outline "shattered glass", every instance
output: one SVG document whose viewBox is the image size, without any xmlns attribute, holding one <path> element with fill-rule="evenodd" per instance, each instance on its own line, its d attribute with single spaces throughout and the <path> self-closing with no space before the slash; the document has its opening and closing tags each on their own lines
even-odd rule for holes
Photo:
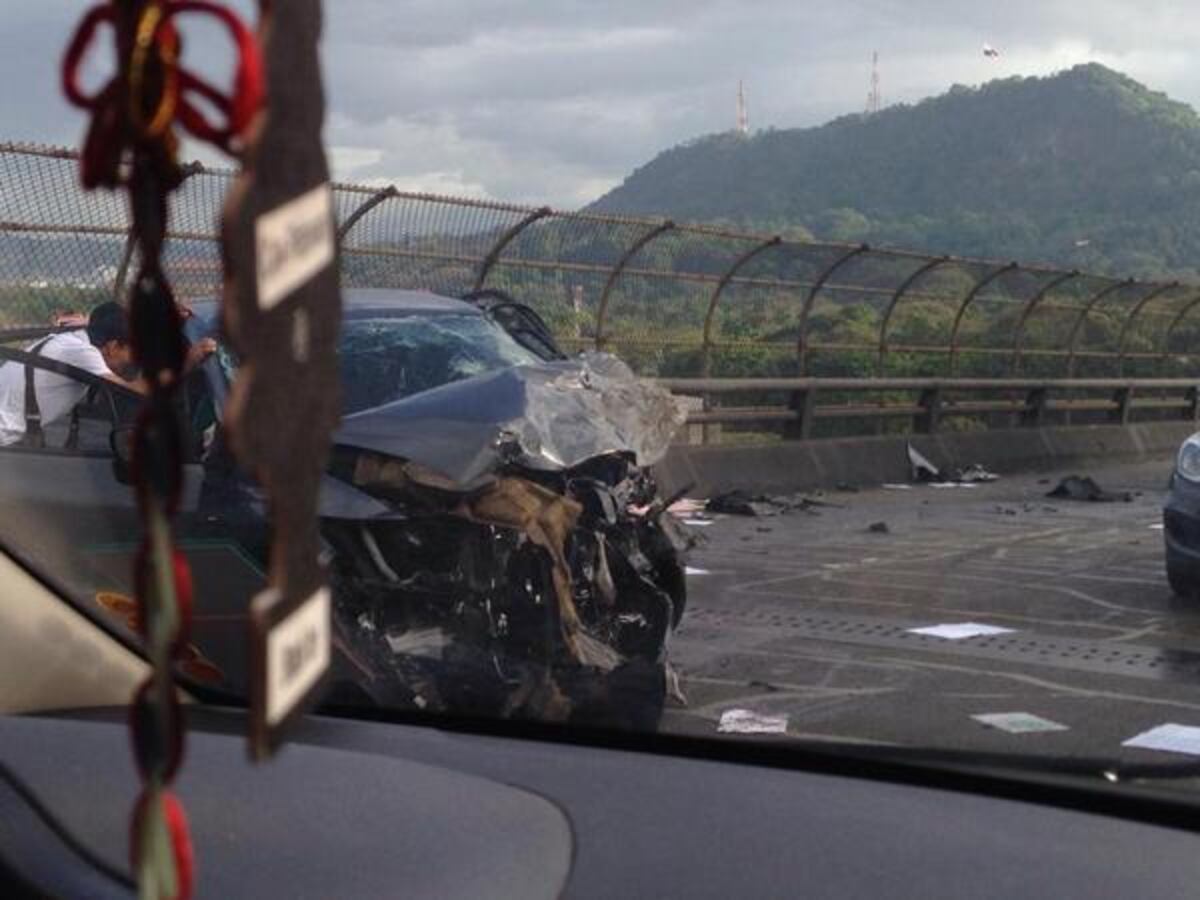
<svg viewBox="0 0 1200 900">
<path fill-rule="evenodd" d="M 349 414 L 385 404 L 447 384 L 511 366 L 537 364 L 538 358 L 481 315 L 414 315 L 348 320 L 344 323 L 340 346 L 340 357 L 344 390 L 343 409 Z"/>
</svg>

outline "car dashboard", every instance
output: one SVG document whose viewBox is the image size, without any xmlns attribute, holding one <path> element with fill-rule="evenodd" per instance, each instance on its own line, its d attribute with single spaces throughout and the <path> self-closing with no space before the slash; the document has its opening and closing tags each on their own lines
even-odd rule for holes
<svg viewBox="0 0 1200 900">
<path fill-rule="evenodd" d="M 190 714 L 187 756 L 177 788 L 187 808 L 196 851 L 197 896 L 613 897 L 665 896 L 944 897 L 1175 897 L 1191 895 L 1200 874 L 1197 835 L 1174 827 L 958 789 L 676 755 L 451 731 L 428 726 L 310 716 L 275 762 L 258 767 L 246 760 L 242 711 L 196 707 Z M 0 788 L 0 861 L 41 892 L 67 896 L 128 897 L 131 889 L 104 875 L 96 863 L 124 870 L 127 816 L 137 788 L 121 709 L 0 718 L 0 748 L 4 766 L 27 793 Z M 56 836 L 26 796 L 30 794 L 87 853 Z"/>
</svg>

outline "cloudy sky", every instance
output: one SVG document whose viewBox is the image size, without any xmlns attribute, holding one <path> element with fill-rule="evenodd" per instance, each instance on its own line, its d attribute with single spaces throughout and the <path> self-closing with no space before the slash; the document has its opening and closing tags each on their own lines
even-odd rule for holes
<svg viewBox="0 0 1200 900">
<path fill-rule="evenodd" d="M 325 69 L 330 105 L 326 136 L 338 178 L 396 184 L 402 188 L 576 207 L 593 200 L 659 151 L 689 138 L 733 127 L 736 85 L 745 79 L 752 128 L 810 126 L 864 107 L 873 50 L 879 50 L 884 103 L 913 102 L 959 83 L 977 84 L 998 76 L 1046 74 L 1084 61 L 1099 61 L 1192 105 L 1200 105 L 1200 22 L 1187 2 L 1088 0 L 1010 0 L 1006 3 L 939 0 L 843 0 L 838 4 L 803 0 L 611 0 L 549 0 L 539 3 L 485 0 L 326 0 Z M 4 139 L 75 144 L 82 132 L 83 117 L 60 98 L 57 67 L 63 45 L 84 4 L 60 0 L 6 0 L 0 63 L 0 94 Z M 216 29 L 191 25 L 184 54 L 189 64 L 217 75 L 229 63 Z M 980 51 L 985 41 L 1002 50 L 1000 60 L 987 60 Z M 235 0 L 233 6 L 253 15 L 253 0 Z M 104 66 L 96 63 L 90 77 L 100 79 Z"/>
</svg>

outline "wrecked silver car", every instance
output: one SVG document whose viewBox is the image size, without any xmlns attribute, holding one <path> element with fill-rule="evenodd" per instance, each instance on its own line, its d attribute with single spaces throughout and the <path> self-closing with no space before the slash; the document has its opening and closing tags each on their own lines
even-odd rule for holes
<svg viewBox="0 0 1200 900">
<path fill-rule="evenodd" d="M 686 538 L 669 514 L 648 468 L 663 456 L 685 413 L 668 392 L 636 376 L 617 358 L 597 352 L 566 359 L 533 312 L 490 295 L 472 303 L 405 291 L 349 291 L 340 345 L 344 417 L 336 436 L 321 504 L 321 523 L 335 599 L 335 642 L 340 653 L 334 702 L 361 703 L 363 694 L 382 706 L 648 727 L 659 719 L 669 678 L 667 639 L 683 613 L 686 594 L 682 556 Z M 197 421 L 204 471 L 197 518 L 238 534 L 254 555 L 262 554 L 265 517 L 258 489 L 236 470 L 220 438 L 220 411 L 237 362 L 223 350 L 205 371 L 212 421 Z M 187 325 L 191 340 L 214 332 L 215 309 L 201 305 Z M 192 410 L 205 409 L 205 397 L 192 397 Z"/>
</svg>

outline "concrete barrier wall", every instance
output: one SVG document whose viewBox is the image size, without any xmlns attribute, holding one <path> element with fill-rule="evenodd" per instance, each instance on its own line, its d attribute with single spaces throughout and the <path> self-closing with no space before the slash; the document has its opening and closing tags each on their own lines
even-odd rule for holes
<svg viewBox="0 0 1200 900">
<path fill-rule="evenodd" d="M 1108 425 L 1015 429 L 967 433 L 834 439 L 753 445 L 674 446 L 655 471 L 667 494 L 693 484 L 692 494 L 702 496 L 737 488 L 760 492 L 787 492 L 835 487 L 839 482 L 861 486 L 908 480 L 906 445 L 909 441 L 936 466 L 951 468 L 979 463 L 1001 474 L 1036 471 L 1100 461 L 1148 459 L 1163 459 L 1165 480 L 1178 445 L 1197 428 L 1188 422 L 1154 422 L 1126 426 Z"/>
</svg>

